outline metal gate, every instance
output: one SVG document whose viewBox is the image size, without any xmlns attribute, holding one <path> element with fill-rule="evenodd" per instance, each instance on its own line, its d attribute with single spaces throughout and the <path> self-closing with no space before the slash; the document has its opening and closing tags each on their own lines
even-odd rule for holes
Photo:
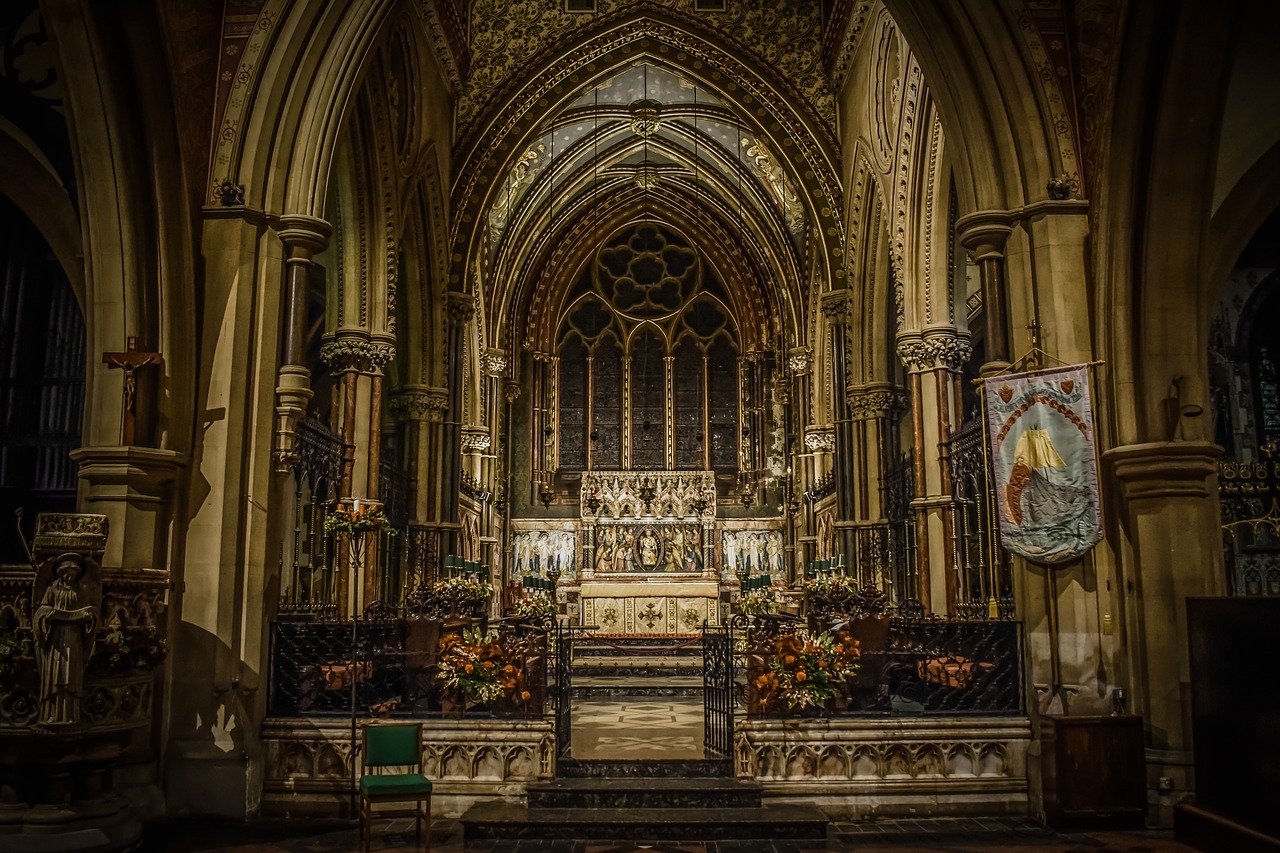
<svg viewBox="0 0 1280 853">
<path fill-rule="evenodd" d="M 732 756 L 734 728 L 734 707 L 736 703 L 733 645 L 733 628 L 729 626 L 709 626 L 704 624 L 702 636 L 704 689 L 704 740 L 706 757 L 727 759 Z"/>
<path fill-rule="evenodd" d="M 552 692 L 555 720 L 556 752 L 557 758 L 569 758 L 571 750 L 571 730 L 572 682 L 571 675 L 574 631 L 572 626 L 557 621 L 552 634 L 554 641 L 554 684 Z"/>
</svg>

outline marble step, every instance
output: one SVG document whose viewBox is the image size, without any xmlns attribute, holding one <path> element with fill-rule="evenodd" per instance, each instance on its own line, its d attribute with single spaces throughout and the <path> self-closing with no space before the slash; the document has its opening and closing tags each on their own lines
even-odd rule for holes
<svg viewBox="0 0 1280 853">
<path fill-rule="evenodd" d="M 733 777 L 733 768 L 731 759 L 668 759 L 646 760 L 611 760 L 560 758 L 556 764 L 556 777 L 561 778 L 663 778 L 667 779 Z"/>
<path fill-rule="evenodd" d="M 610 698 L 615 699 L 669 697 L 673 698 L 701 696 L 705 690 L 702 675 L 690 676 L 671 675 L 659 677 L 637 676 L 575 676 L 571 682 L 573 697 L 597 699 Z"/>
<path fill-rule="evenodd" d="M 722 777 L 709 778 L 664 779 L 646 778 L 595 778 L 561 779 L 528 785 L 527 797 L 529 809 L 558 808 L 753 808 L 761 806 L 762 786 L 757 783 Z"/>
<path fill-rule="evenodd" d="M 572 665 L 572 678 L 584 676 L 625 676 L 649 678 L 666 678 L 674 676 L 701 676 L 703 671 L 702 661 L 681 662 L 677 660 L 648 661 L 629 659 L 617 659 L 619 663 L 612 660 L 575 660 Z"/>
<path fill-rule="evenodd" d="M 498 801 L 476 804 L 461 817 L 465 841 L 504 839 L 676 840 L 826 839 L 828 819 L 816 807 L 804 805 L 769 805 L 753 808 L 677 808 L 655 809 L 605 808 L 558 808 L 536 809 Z"/>
<path fill-rule="evenodd" d="M 696 640 L 691 643 L 688 638 L 673 640 L 649 637 L 618 637 L 605 640 L 595 640 L 589 637 L 581 637 L 574 640 L 573 648 L 575 656 L 588 655 L 601 657 L 642 655 L 661 656 L 692 657 L 701 658 L 703 654 L 701 642 Z"/>
</svg>

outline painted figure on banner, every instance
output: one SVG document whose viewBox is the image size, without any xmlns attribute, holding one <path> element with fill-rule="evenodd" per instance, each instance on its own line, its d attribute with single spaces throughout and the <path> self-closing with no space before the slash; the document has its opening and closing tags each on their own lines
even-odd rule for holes
<svg viewBox="0 0 1280 853">
<path fill-rule="evenodd" d="M 1010 551 L 1038 564 L 1054 565 L 1078 559 L 1102 538 L 1095 446 L 1086 366 L 1078 366 L 1042 372 L 1002 376 L 987 382 L 985 392 L 988 415 L 988 431 L 997 496 L 1002 544 Z"/>
</svg>

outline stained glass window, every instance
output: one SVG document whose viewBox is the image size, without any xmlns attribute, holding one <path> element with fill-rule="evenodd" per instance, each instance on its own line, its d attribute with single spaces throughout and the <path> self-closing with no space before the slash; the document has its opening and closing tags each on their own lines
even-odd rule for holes
<svg viewBox="0 0 1280 853">
<path fill-rule="evenodd" d="M 711 467 L 718 472 L 736 472 L 738 468 L 738 406 L 737 351 L 725 338 L 718 338 L 709 351 L 709 373 L 708 406 L 710 419 L 711 451 Z"/>
<path fill-rule="evenodd" d="M 675 439 L 675 464 L 677 468 L 694 469 L 704 469 L 706 462 L 704 449 L 706 445 L 704 417 L 703 354 L 693 339 L 686 337 L 677 349 L 675 355 L 673 384 Z"/>
<path fill-rule="evenodd" d="M 564 471 L 581 471 L 587 466 L 586 435 L 588 379 L 586 367 L 588 351 L 578 336 L 574 333 L 565 342 L 560 349 L 559 416 L 559 468 Z"/>
<path fill-rule="evenodd" d="M 592 446 L 591 463 L 594 469 L 617 469 L 622 466 L 621 449 L 621 423 L 622 351 L 612 337 L 607 337 L 595 348 L 593 364 L 593 419 L 589 436 Z"/>
<path fill-rule="evenodd" d="M 632 426 L 631 437 L 632 467 L 638 469 L 665 469 L 665 417 L 666 413 L 665 348 L 661 339 L 653 329 L 644 329 L 632 343 L 631 357 Z"/>
</svg>

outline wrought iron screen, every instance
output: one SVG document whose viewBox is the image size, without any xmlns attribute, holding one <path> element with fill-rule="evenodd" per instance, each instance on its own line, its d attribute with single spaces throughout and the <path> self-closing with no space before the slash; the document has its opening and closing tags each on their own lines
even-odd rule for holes
<svg viewBox="0 0 1280 853">
<path fill-rule="evenodd" d="M 335 536 L 324 531 L 324 517 L 337 498 L 340 484 L 344 443 L 319 421 L 311 418 L 298 422 L 295 438 L 295 456 L 291 473 L 293 489 L 293 524 L 290 537 L 281 542 L 280 556 L 282 593 L 280 605 L 281 614 L 336 618 L 338 601 L 342 591 L 336 588 Z"/>
<path fill-rule="evenodd" d="M 734 675 L 734 636 L 732 625 L 718 626 L 704 626 L 702 634 L 704 693 L 704 741 L 707 758 L 728 758 L 732 756 L 734 729 L 734 712 L 737 699 L 737 693 Z"/>
<path fill-rule="evenodd" d="M 995 511 L 995 494 L 991 486 L 990 468 L 985 452 L 985 439 L 980 418 L 971 418 L 950 440 L 950 456 L 954 513 L 952 550 L 958 577 L 956 609 L 959 615 L 973 619 L 985 618 L 991 613 L 993 603 L 1001 618 L 1014 618 L 1014 604 L 1011 564 L 1007 553 L 999 547 Z"/>
<path fill-rule="evenodd" d="M 553 631 L 554 643 L 551 653 L 553 665 L 554 679 L 552 698 L 555 718 L 556 750 L 557 757 L 566 758 L 570 756 L 572 744 L 571 722 L 572 696 L 572 663 L 574 632 L 573 627 L 566 623 L 557 622 Z"/>
<path fill-rule="evenodd" d="M 892 604 L 918 596 L 919 583 L 914 512 L 911 505 L 915 495 L 913 454 L 907 452 L 898 463 L 887 470 L 884 479 L 884 503 L 887 526 L 884 543 L 887 555 L 888 577 L 883 589 Z"/>
</svg>

